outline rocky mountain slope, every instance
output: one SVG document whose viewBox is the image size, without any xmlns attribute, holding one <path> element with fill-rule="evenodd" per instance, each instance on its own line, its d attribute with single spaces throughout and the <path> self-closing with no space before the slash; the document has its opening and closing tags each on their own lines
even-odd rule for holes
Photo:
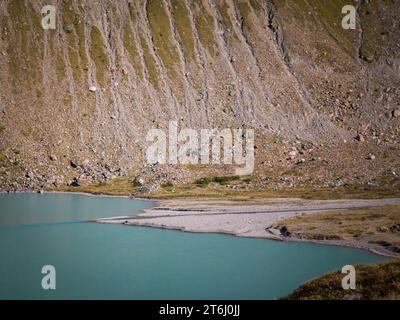
<svg viewBox="0 0 400 320">
<path fill-rule="evenodd" d="M 284 156 L 292 141 L 308 143 L 332 150 L 346 142 L 365 141 L 362 147 L 347 147 L 352 151 L 361 149 L 360 154 L 365 154 L 371 148 L 383 148 L 388 156 L 379 170 L 373 167 L 372 172 L 379 174 L 399 164 L 400 82 L 400 36 L 399 31 L 400 1 L 353 1 L 357 9 L 357 30 L 345 30 L 341 27 L 342 7 L 352 1 L 310 0 L 289 1 L 277 0 L 89 0 L 5 0 L 0 2 L 0 187 L 4 190 L 42 188 L 66 183 L 78 175 L 89 181 L 102 181 L 117 176 L 131 174 L 145 165 L 146 134 L 150 128 L 167 128 L 170 120 L 178 121 L 180 128 L 254 128 L 256 135 L 256 169 L 262 171 L 264 163 L 274 163 Z M 57 8 L 56 30 L 43 30 L 41 26 L 41 8 L 49 3 Z M 278 141 L 284 145 L 272 153 L 267 144 Z M 328 158 L 340 160 L 341 155 L 334 152 Z M 360 173 L 366 172 L 361 165 Z"/>
</svg>

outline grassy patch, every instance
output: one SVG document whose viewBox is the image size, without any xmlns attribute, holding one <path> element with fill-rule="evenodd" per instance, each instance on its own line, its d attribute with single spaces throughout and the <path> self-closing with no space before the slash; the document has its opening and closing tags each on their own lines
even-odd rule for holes
<svg viewBox="0 0 400 320">
<path fill-rule="evenodd" d="M 189 12 L 184 1 L 176 0 L 171 0 L 172 9 L 172 13 L 174 17 L 178 33 L 181 40 L 184 53 L 187 60 L 195 61 L 195 43 L 193 35 L 193 32 L 189 17 Z"/>
<path fill-rule="evenodd" d="M 56 64 L 56 68 L 55 68 L 58 82 L 63 80 L 66 79 L 66 71 L 64 61 L 61 54 L 59 53 L 52 53 L 56 55 L 55 60 Z"/>
<path fill-rule="evenodd" d="M 100 31 L 96 26 L 92 26 L 91 33 L 91 42 L 90 53 L 92 58 L 95 63 L 96 67 L 96 78 L 100 85 L 104 86 L 106 84 L 107 76 L 110 64 L 107 51 L 103 41 L 103 38 Z"/>
<path fill-rule="evenodd" d="M 342 28 L 341 23 L 342 17 L 341 10 L 344 6 L 350 4 L 345 0 L 332 1 L 326 0 L 310 0 L 309 3 L 314 13 L 318 14 L 317 19 L 321 20 L 324 26 L 331 36 L 335 39 L 337 43 L 343 50 L 347 51 L 351 55 L 355 54 L 354 53 L 355 48 L 354 37 L 357 31 L 351 32 Z M 329 59 L 336 54 L 333 50 L 330 55 L 325 55 Z M 310 11 L 310 8 L 306 6 L 305 10 Z"/>
<path fill-rule="evenodd" d="M 219 2 L 217 3 L 220 14 L 222 18 L 222 22 L 224 26 L 231 29 L 232 31 L 233 27 L 228 11 L 229 7 L 225 1 L 221 2 Z"/>
<path fill-rule="evenodd" d="M 251 11 L 251 7 L 250 7 L 249 3 L 245 2 L 240 2 L 238 5 L 239 10 L 241 15 L 243 19 L 244 24 L 247 25 L 249 24 L 250 20 L 249 21 Z"/>
<path fill-rule="evenodd" d="M 164 190 L 169 191 L 167 192 L 173 191 L 174 185 L 170 182 L 165 183 L 161 184 L 161 186 Z"/>
<path fill-rule="evenodd" d="M 243 201 L 274 198 L 295 198 L 328 200 L 329 199 L 372 199 L 400 197 L 400 187 L 376 187 L 360 185 L 354 185 L 350 187 L 333 188 L 296 188 L 272 190 L 273 189 L 260 189 L 252 188 L 236 190 L 228 189 L 218 184 L 211 187 L 207 187 L 216 177 L 197 179 L 194 183 L 174 185 L 174 193 L 165 192 L 163 189 L 154 193 L 142 195 L 148 198 L 158 199 L 179 198 L 215 198 L 238 201 Z M 128 195 L 137 190 L 131 182 L 131 178 L 126 177 L 109 181 L 105 185 L 97 186 L 96 184 L 86 187 L 61 187 L 56 190 L 63 191 L 79 191 L 93 193 L 115 194 L 115 186 L 125 186 L 118 191 L 120 195 Z M 228 179 L 239 182 L 244 181 L 250 177 L 245 177 L 240 181 L 234 176 L 229 176 L 234 178 L 222 178 L 222 185 Z M 216 181 L 221 181 L 218 176 Z"/>
<path fill-rule="evenodd" d="M 298 216 L 285 220 L 278 223 L 286 226 L 291 234 L 297 236 L 320 240 L 329 239 L 358 240 L 378 244 L 382 244 L 390 250 L 396 251 L 398 247 L 400 251 L 400 232 L 396 232 L 390 231 L 392 226 L 400 223 L 400 206 L 386 206 L 382 207 L 359 208 Z"/>
<path fill-rule="evenodd" d="M 201 178 L 195 181 L 195 184 L 200 187 L 206 187 L 212 182 L 218 183 L 222 185 L 223 184 L 225 184 L 231 181 L 240 180 L 240 176 L 215 176 L 217 177 L 213 177 Z"/>
<path fill-rule="evenodd" d="M 10 1 L 7 7 L 7 10 L 9 18 L 9 22 L 6 26 L 4 21 L 4 32 L 10 29 L 14 31 L 15 36 L 9 36 L 7 39 L 7 52 L 9 59 L 9 65 L 10 73 L 12 76 L 14 87 L 20 81 L 31 83 L 35 83 L 37 78 L 41 74 L 37 66 L 43 52 L 43 48 L 41 45 L 43 34 L 37 12 L 33 9 L 32 4 L 28 3 L 25 7 L 25 1 Z M 31 28 L 30 21 L 33 20 L 32 23 L 33 29 Z"/>
<path fill-rule="evenodd" d="M 344 276 L 340 271 L 333 272 L 311 281 L 304 284 L 297 289 L 291 294 L 283 299 L 296 300 L 300 299 L 305 300 L 336 299 L 349 299 L 374 300 L 379 299 L 392 300 L 396 300 L 400 299 L 400 260 L 395 260 L 376 265 L 355 265 L 357 278 L 356 279 L 356 290 L 343 290 L 341 283 Z"/>
<path fill-rule="evenodd" d="M 217 48 L 215 36 L 214 32 L 215 28 L 215 23 L 213 18 L 207 11 L 204 7 L 201 2 L 198 2 L 200 8 L 200 12 L 196 20 L 196 27 L 198 30 L 200 41 L 202 44 L 208 51 L 213 57 L 217 53 Z"/>
<path fill-rule="evenodd" d="M 395 197 L 400 197 L 400 189 L 389 187 L 376 187 L 360 185 L 355 185 L 350 187 L 334 188 L 296 188 L 272 190 L 273 189 L 258 189 L 254 188 L 250 189 L 232 190 L 220 187 L 207 188 L 210 182 L 202 184 L 202 189 L 197 188 L 200 186 L 196 183 L 177 186 L 173 195 L 161 192 L 156 192 L 149 195 L 149 197 L 154 198 L 166 199 L 171 197 L 176 198 L 224 198 L 228 200 L 243 200 L 256 199 L 279 198 L 292 198 L 315 199 L 325 200 L 332 199 L 373 199 Z"/>
<path fill-rule="evenodd" d="M 334 40 L 338 47 L 339 47 L 350 56 L 355 57 L 357 43 L 356 41 L 357 35 L 357 30 L 346 30 L 342 28 L 341 21 L 344 15 L 341 14 L 342 6 L 352 4 L 345 0 L 338 0 L 334 1 L 326 0 L 299 0 L 290 4 L 291 10 L 289 18 L 295 18 L 299 25 L 306 27 L 312 26 L 311 31 L 320 31 L 322 27 L 325 32 Z M 316 43 L 316 47 L 319 51 L 318 60 L 330 63 L 334 61 L 339 64 L 340 55 L 337 54 L 334 47 L 329 47 L 324 44 L 324 40 L 323 42 Z M 284 11 L 286 6 L 286 2 L 282 0 L 275 1 L 278 11 Z"/>
<path fill-rule="evenodd" d="M 283 138 L 280 134 L 274 133 L 273 133 L 271 138 L 271 142 L 275 144 L 280 144 L 282 143 L 284 139 Z"/>
<path fill-rule="evenodd" d="M 152 87 L 158 88 L 158 71 L 155 60 L 154 59 L 152 55 L 145 39 L 142 35 L 140 35 L 140 39 L 141 45 L 143 49 L 143 56 L 147 70 L 149 78 L 150 83 L 154 86 Z"/>
<path fill-rule="evenodd" d="M 262 12 L 262 6 L 260 2 L 258 1 L 260 0 L 250 0 L 250 5 L 252 6 L 256 13 L 260 13 L 261 10 Z"/>
<path fill-rule="evenodd" d="M 102 182 L 85 186 L 76 187 L 68 186 L 62 186 L 54 188 L 50 188 L 50 190 L 58 191 L 73 192 L 84 192 L 94 194 L 117 195 L 131 195 L 137 188 L 132 184 L 131 179 L 125 178 L 117 178 L 119 179 L 114 179 L 106 182 Z"/>
<path fill-rule="evenodd" d="M 291 176 L 300 177 L 298 176 L 303 176 L 304 174 L 300 171 L 296 169 L 290 169 L 292 170 L 288 170 L 282 173 L 282 175 Z"/>
<path fill-rule="evenodd" d="M 79 81 L 83 80 L 83 73 L 88 70 L 88 58 L 85 51 L 85 45 L 84 24 L 83 19 L 80 12 L 75 12 L 70 3 L 64 2 L 61 8 L 62 20 L 64 26 L 73 26 L 73 32 L 67 33 L 68 51 L 68 58 L 72 69 L 73 75 L 75 81 Z M 63 66 L 62 58 L 60 62 L 57 62 L 57 67 L 58 73 L 65 72 L 61 68 L 61 63 L 62 61 L 62 68 Z"/>
<path fill-rule="evenodd" d="M 143 72 L 142 67 L 140 63 L 140 58 L 136 44 L 136 41 L 133 33 L 129 24 L 126 24 L 124 30 L 124 45 L 128 53 L 136 73 L 139 77 L 141 77 Z"/>
<path fill-rule="evenodd" d="M 169 19 L 164 7 L 163 2 L 156 0 L 149 0 L 147 3 L 147 10 L 150 27 L 152 31 L 152 38 L 154 45 L 156 51 L 163 63 L 170 79 L 176 82 L 181 79 L 180 73 L 176 70 L 176 66 L 179 62 L 177 49 L 173 43 L 173 37 Z"/>
</svg>

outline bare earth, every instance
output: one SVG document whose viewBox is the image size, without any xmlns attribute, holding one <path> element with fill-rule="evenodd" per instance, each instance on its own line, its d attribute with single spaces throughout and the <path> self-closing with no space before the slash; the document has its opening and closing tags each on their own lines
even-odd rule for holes
<svg viewBox="0 0 400 320">
<path fill-rule="evenodd" d="M 390 199 L 352 200 L 315 200 L 293 199 L 272 199 L 247 202 L 224 201 L 211 199 L 205 200 L 190 199 L 168 200 L 160 202 L 157 206 L 143 212 L 133 217 L 117 217 L 101 219 L 95 221 L 101 223 L 120 224 L 136 226 L 154 227 L 179 230 L 189 232 L 205 232 L 230 234 L 245 237 L 252 237 L 290 241 L 300 241 L 331 244 L 366 249 L 384 255 L 396 257 L 400 255 L 373 244 L 356 241 L 332 240 L 309 240 L 283 237 L 280 235 L 269 232 L 265 229 L 282 220 L 299 215 L 354 208 L 373 207 L 378 207 L 390 205 L 400 205 L 400 197 Z"/>
</svg>

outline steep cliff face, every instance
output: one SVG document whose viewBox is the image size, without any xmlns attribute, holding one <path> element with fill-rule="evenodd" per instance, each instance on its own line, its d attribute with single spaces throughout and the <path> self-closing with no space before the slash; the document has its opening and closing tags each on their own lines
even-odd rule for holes
<svg viewBox="0 0 400 320">
<path fill-rule="evenodd" d="M 5 0 L 0 3 L 0 134 L 1 180 L 3 186 L 29 186 L 32 181 L 40 180 L 42 185 L 71 178 L 75 165 L 87 166 L 93 179 L 126 173 L 144 163 L 147 131 L 152 128 L 167 128 L 169 120 L 177 120 L 180 128 L 254 128 L 261 137 L 272 134 L 312 141 L 341 141 L 358 132 L 363 125 L 385 132 L 393 127 L 381 115 L 399 104 L 399 1 L 356 1 L 360 23 L 357 30 L 341 29 L 341 9 L 346 1 L 311 0 L 291 1 L 252 0 L 248 1 L 218 0 L 101 0 L 97 1 L 61 0 Z M 43 30 L 41 26 L 41 8 L 49 3 L 57 8 L 56 30 Z M 96 92 L 88 90 L 94 85 Z"/>
</svg>

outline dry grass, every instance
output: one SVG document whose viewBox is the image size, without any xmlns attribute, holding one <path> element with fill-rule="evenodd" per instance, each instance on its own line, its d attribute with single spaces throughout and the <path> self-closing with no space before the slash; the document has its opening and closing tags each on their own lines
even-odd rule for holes
<svg viewBox="0 0 400 320">
<path fill-rule="evenodd" d="M 175 186 L 173 193 L 162 190 L 148 195 L 148 197 L 164 199 L 173 198 L 191 198 L 195 197 L 202 198 L 223 198 L 231 200 L 273 198 L 279 197 L 286 198 L 297 198 L 321 200 L 336 199 L 372 199 L 396 197 L 400 197 L 400 190 L 386 187 L 369 187 L 360 185 L 356 186 L 337 188 L 320 188 L 316 189 L 310 188 L 291 188 L 275 190 L 269 189 L 259 189 L 247 187 L 234 190 L 223 186 L 212 184 L 205 188 L 192 184 Z"/>
<path fill-rule="evenodd" d="M 123 196 L 124 195 L 132 195 L 136 188 L 132 184 L 130 179 L 115 179 L 105 183 L 98 183 L 85 186 L 76 187 L 70 186 L 62 186 L 55 188 L 49 189 L 53 191 L 76 192 L 84 192 L 94 194 L 117 195 Z"/>
<path fill-rule="evenodd" d="M 400 206 L 386 206 L 382 207 L 361 208 L 305 215 L 291 218 L 278 223 L 285 225 L 293 236 L 304 238 L 321 240 L 328 239 L 354 240 L 372 243 L 384 246 L 388 249 L 396 252 L 400 250 L 400 232 L 396 232 L 390 231 L 390 227 L 400 223 Z"/>
<path fill-rule="evenodd" d="M 346 299 L 377 300 L 381 299 L 388 300 L 400 300 L 400 260 L 395 260 L 376 265 L 365 266 L 363 265 L 355 266 L 356 272 L 356 290 L 344 290 L 341 286 L 341 282 L 344 275 L 339 271 L 327 274 L 318 279 L 313 280 L 302 285 L 291 294 L 283 299 L 295 300 L 299 300 Z"/>
<path fill-rule="evenodd" d="M 237 185 L 238 189 L 232 189 L 225 185 L 216 183 L 210 183 L 206 186 L 202 185 L 200 186 L 195 183 L 180 185 L 176 185 L 172 188 L 160 188 L 159 191 L 148 194 L 136 194 L 136 196 L 148 198 L 159 199 L 196 198 L 208 199 L 209 198 L 216 198 L 236 201 L 278 198 L 297 198 L 321 200 L 336 199 L 376 199 L 383 198 L 400 197 L 400 191 L 398 188 L 384 187 L 372 187 L 360 185 L 353 185 L 348 187 L 334 188 L 320 188 L 316 189 L 310 188 L 291 188 L 275 190 L 269 189 L 261 189 L 253 188 L 247 184 L 248 176 L 238 180 L 229 182 L 230 185 Z M 111 180 L 105 183 L 93 184 L 88 186 L 74 187 L 68 187 L 64 186 L 51 189 L 53 190 L 86 192 L 100 194 L 108 194 L 131 195 L 136 192 L 136 188 L 131 184 L 132 178 L 127 177 Z"/>
</svg>

